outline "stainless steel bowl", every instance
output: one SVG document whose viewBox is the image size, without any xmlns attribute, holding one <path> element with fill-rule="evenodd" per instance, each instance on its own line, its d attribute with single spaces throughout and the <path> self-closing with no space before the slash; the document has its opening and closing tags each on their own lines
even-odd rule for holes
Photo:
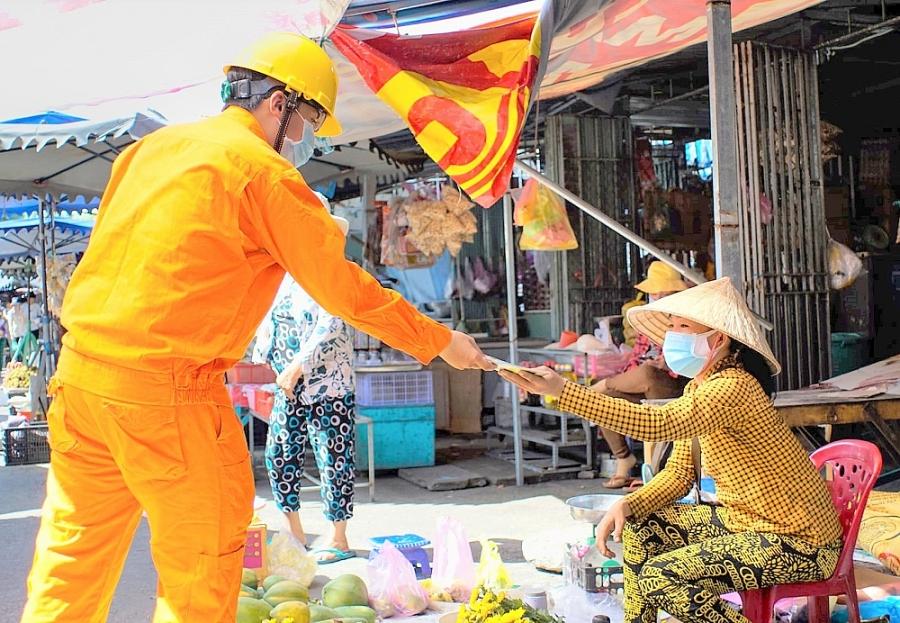
<svg viewBox="0 0 900 623">
<path fill-rule="evenodd" d="M 569 506 L 571 515 L 574 519 L 596 525 L 599 523 L 614 503 L 621 499 L 622 496 L 613 494 L 589 494 L 570 498 L 565 502 Z"/>
</svg>

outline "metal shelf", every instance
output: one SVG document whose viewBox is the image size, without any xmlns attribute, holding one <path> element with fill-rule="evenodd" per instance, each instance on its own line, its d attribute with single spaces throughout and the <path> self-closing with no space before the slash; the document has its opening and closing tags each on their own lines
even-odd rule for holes
<svg viewBox="0 0 900 623">
<path fill-rule="evenodd" d="M 584 438 L 570 438 L 565 428 L 565 435 L 556 431 L 544 431 L 522 427 L 520 436 L 522 440 L 551 448 L 551 466 L 553 470 L 559 469 L 559 452 L 560 448 L 579 447 L 587 447 L 587 469 L 592 468 L 591 455 L 591 449 L 592 445 L 590 428 L 585 422 L 584 429 Z M 497 435 L 513 437 L 514 433 L 512 428 L 493 426 L 487 430 L 488 436 Z"/>
</svg>

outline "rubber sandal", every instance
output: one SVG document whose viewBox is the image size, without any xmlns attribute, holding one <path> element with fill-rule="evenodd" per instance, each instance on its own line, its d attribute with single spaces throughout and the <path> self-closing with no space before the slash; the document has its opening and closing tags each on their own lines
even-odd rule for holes
<svg viewBox="0 0 900 623">
<path fill-rule="evenodd" d="M 322 565 L 331 564 L 356 557 L 356 553 L 353 551 L 345 551 L 335 548 L 324 548 L 313 551 L 313 555 L 316 556 L 318 564 Z M 322 554 L 332 554 L 334 557 L 322 559 L 318 557 Z"/>
<path fill-rule="evenodd" d="M 630 476 L 624 476 L 616 475 L 601 484 L 603 487 L 609 489 L 621 489 L 625 487 L 631 483 L 632 479 Z"/>
</svg>

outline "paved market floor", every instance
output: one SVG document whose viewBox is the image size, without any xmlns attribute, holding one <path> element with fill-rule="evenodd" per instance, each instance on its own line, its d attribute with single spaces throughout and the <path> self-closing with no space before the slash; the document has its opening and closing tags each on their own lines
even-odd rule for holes
<svg viewBox="0 0 900 623">
<path fill-rule="evenodd" d="M 350 542 L 359 554 L 359 558 L 321 567 L 313 587 L 319 587 L 330 577 L 349 572 L 365 576 L 365 559 L 368 555 L 368 537 L 411 532 L 432 538 L 437 519 L 448 514 L 464 523 L 471 541 L 487 538 L 498 542 L 514 582 L 524 586 L 554 586 L 561 583 L 561 576 L 538 571 L 525 559 L 560 550 L 567 539 L 589 536 L 590 526 L 573 521 L 564 502 L 569 496 L 598 491 L 599 480 L 569 480 L 530 485 L 523 488 L 494 486 L 450 492 L 430 492 L 393 476 L 377 478 L 377 502 L 369 504 L 366 490 L 357 493 L 356 515 L 350 525 Z M 0 467 L 0 590 L 0 623 L 16 623 L 25 598 L 25 580 L 31 561 L 47 473 L 46 466 Z M 142 522 L 133 544 L 113 605 L 109 622 L 148 621 L 153 610 L 155 575 L 149 552 L 149 534 L 146 522 Z M 321 506 L 316 493 L 305 493 L 303 499 L 306 504 L 302 519 L 310 535 L 326 536 L 328 525 L 321 514 Z M 257 491 L 266 502 L 260 513 L 271 527 L 278 527 L 278 514 L 273 505 L 267 481 L 257 478 Z"/>
</svg>

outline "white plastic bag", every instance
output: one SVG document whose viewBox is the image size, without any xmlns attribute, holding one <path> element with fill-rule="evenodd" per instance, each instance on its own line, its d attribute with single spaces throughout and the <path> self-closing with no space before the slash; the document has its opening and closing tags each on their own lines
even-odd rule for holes
<svg viewBox="0 0 900 623">
<path fill-rule="evenodd" d="M 297 582 L 306 587 L 310 586 L 316 574 L 318 564 L 315 558 L 309 554 L 303 544 L 289 533 L 285 532 L 278 532 L 272 537 L 271 541 L 267 546 L 267 571 L 269 575 L 277 575 Z"/>
<path fill-rule="evenodd" d="M 432 577 L 432 585 L 436 590 L 448 593 L 454 602 L 462 603 L 467 602 L 475 585 L 476 569 L 469 542 L 462 524 L 457 520 L 447 517 L 443 517 L 438 520 L 434 543 L 434 559 Z"/>
<path fill-rule="evenodd" d="M 397 615 L 403 617 L 413 616 L 427 609 L 429 602 L 428 593 L 418 582 L 412 565 L 392 543 L 386 542 L 382 546 L 377 556 L 368 563 L 368 582 L 370 605 L 382 619 Z"/>
<path fill-rule="evenodd" d="M 610 618 L 610 623 L 624 623 L 624 611 L 621 598 L 616 595 L 604 592 L 596 593 L 589 593 L 574 585 L 566 585 L 550 592 L 548 606 L 551 614 L 561 618 L 567 623 L 590 623 L 595 615 L 604 615 Z"/>
<path fill-rule="evenodd" d="M 830 283 L 831 289 L 838 290 L 851 286 L 862 271 L 862 262 L 858 256 L 848 247 L 834 240 L 829 240 L 827 249 L 828 255 L 828 266 Z"/>
</svg>

